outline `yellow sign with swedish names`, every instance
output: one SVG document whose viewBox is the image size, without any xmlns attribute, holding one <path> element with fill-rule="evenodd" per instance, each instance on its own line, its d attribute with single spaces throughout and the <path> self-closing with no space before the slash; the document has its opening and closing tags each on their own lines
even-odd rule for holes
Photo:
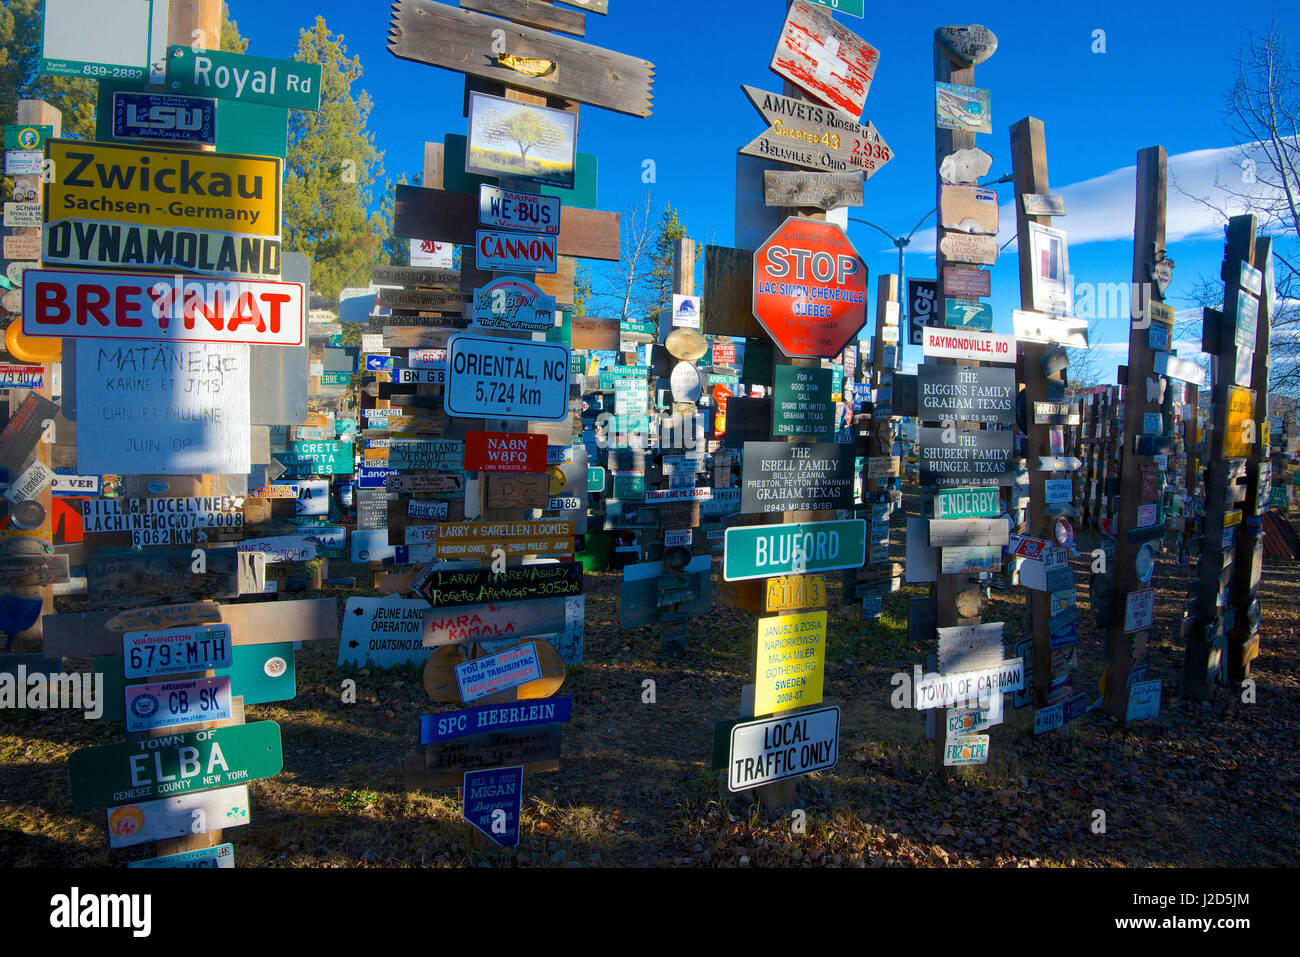
<svg viewBox="0 0 1300 957">
<path fill-rule="evenodd" d="M 55 172 L 45 191 L 44 259 L 47 265 L 137 268 L 176 268 L 195 273 L 263 276 L 280 274 L 281 192 L 282 163 L 278 158 L 235 154 L 211 153 L 54 139 L 48 142 L 47 155 Z"/>
<path fill-rule="evenodd" d="M 1223 449 L 1222 454 L 1224 458 L 1243 458 L 1249 455 L 1254 444 L 1255 434 L 1254 414 L 1255 394 L 1253 390 L 1235 387 L 1231 387 L 1229 393 L 1227 419 L 1223 437 Z"/>
<path fill-rule="evenodd" d="M 759 716 L 821 703 L 823 694 L 824 665 L 827 619 L 827 612 L 819 612 L 781 616 L 759 619 L 758 630 L 754 712 Z"/>
</svg>

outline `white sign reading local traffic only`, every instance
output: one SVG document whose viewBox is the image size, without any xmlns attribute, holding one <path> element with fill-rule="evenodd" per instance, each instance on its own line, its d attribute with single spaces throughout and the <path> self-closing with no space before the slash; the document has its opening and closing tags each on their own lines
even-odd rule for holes
<svg viewBox="0 0 1300 957">
<path fill-rule="evenodd" d="M 727 772 L 729 789 L 734 792 L 750 789 L 764 784 L 834 767 L 837 762 L 840 719 L 840 707 L 833 706 L 791 714 L 786 716 L 739 723 L 732 728 Z"/>
<path fill-rule="evenodd" d="M 548 421 L 561 421 L 569 416 L 569 379 L 570 349 L 558 344 L 457 334 L 449 340 L 447 352 L 447 383 L 444 401 L 447 414 L 459 417 L 503 418 Z"/>
</svg>

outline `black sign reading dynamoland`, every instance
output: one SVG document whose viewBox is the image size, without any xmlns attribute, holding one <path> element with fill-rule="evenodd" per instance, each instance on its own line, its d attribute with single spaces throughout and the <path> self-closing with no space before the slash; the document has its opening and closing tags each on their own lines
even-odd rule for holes
<svg viewBox="0 0 1300 957">
<path fill-rule="evenodd" d="M 1011 368 L 983 367 L 965 367 L 953 365 L 922 364 L 918 368 L 918 416 L 922 421 L 933 422 L 951 421 L 1015 425 L 1015 370 Z"/>
<path fill-rule="evenodd" d="M 743 448 L 741 513 L 757 514 L 804 510 L 849 509 L 853 503 L 853 475 L 855 451 L 853 446 L 833 443 L 795 444 L 780 442 L 746 442 Z"/>
<path fill-rule="evenodd" d="M 451 571 L 434 571 L 427 569 L 413 581 L 412 586 L 432 607 L 458 606 L 576 596 L 583 593 L 583 573 L 581 564 L 568 562 L 539 564 L 508 568 L 504 573 L 496 574 L 487 569 L 474 569 Z"/>
<path fill-rule="evenodd" d="M 943 487 L 966 486 L 1008 486 L 1014 484 L 1016 469 L 1012 461 L 1016 434 L 1009 430 L 952 430 L 951 442 L 944 442 L 944 434 L 950 430 L 934 427 L 918 428 L 919 438 L 919 475 L 921 484 Z"/>
</svg>

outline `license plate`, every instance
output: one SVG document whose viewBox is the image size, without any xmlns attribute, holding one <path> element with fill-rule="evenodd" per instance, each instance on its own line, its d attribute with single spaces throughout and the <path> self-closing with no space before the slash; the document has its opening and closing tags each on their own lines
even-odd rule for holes
<svg viewBox="0 0 1300 957">
<path fill-rule="evenodd" d="M 123 636 L 124 677 L 133 678 L 195 672 L 228 667 L 232 664 L 232 646 L 230 626 L 223 624 L 198 627 L 186 627 L 163 630 L 126 632 Z"/>
<path fill-rule="evenodd" d="M 126 730 L 130 733 L 169 728 L 189 724 L 225 720 L 231 717 L 230 677 L 226 677 L 130 686 L 126 688 L 126 706 L 125 710 Z"/>
</svg>

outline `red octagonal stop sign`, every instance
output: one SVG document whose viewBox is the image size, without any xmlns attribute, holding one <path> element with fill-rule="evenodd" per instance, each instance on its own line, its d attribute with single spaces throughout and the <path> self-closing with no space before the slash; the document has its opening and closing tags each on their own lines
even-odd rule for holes
<svg viewBox="0 0 1300 957">
<path fill-rule="evenodd" d="M 868 270 L 845 234 L 836 224 L 790 217 L 754 254 L 754 315 L 787 357 L 834 358 L 853 340 L 866 322 Z"/>
</svg>

